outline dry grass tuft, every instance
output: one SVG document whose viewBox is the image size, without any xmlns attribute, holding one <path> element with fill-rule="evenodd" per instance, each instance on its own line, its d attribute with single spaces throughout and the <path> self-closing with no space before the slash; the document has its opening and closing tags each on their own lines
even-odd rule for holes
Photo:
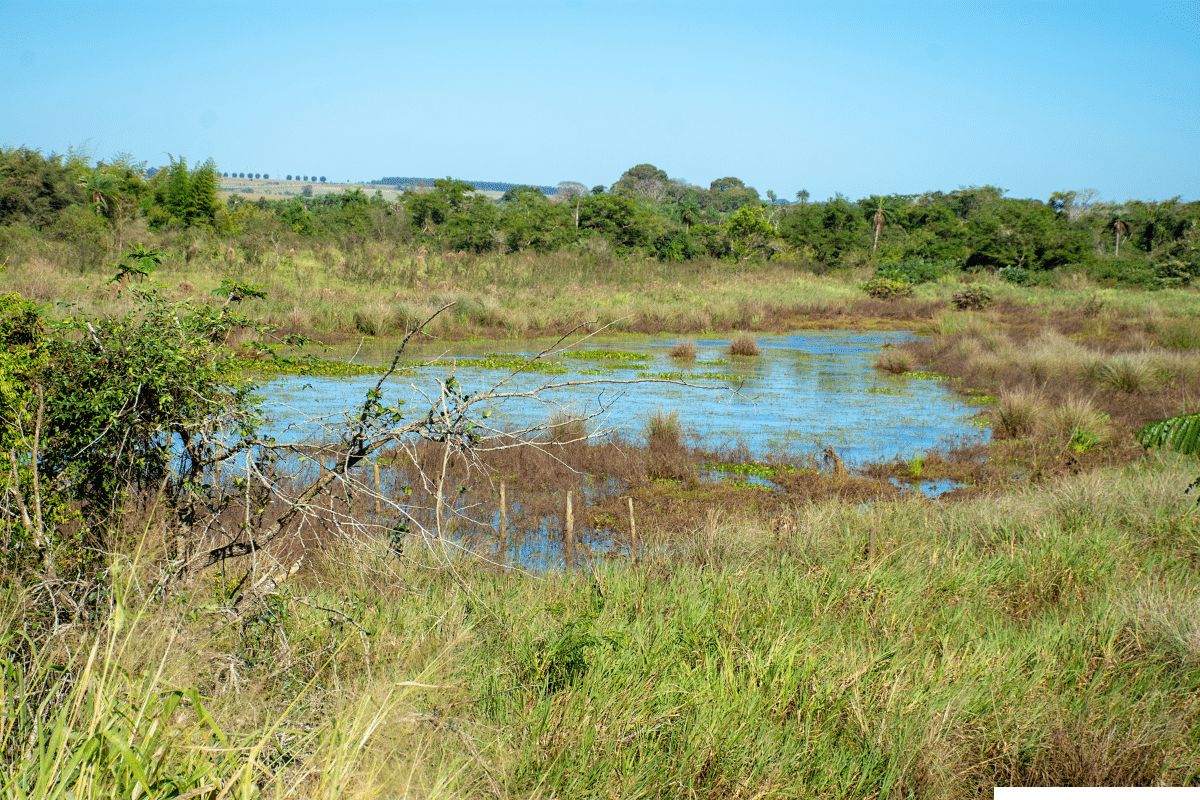
<svg viewBox="0 0 1200 800">
<path fill-rule="evenodd" d="M 1150 388 L 1156 383 L 1155 371 L 1147 355 L 1125 353 L 1110 358 L 1098 364 L 1095 373 L 1096 380 L 1104 387 L 1135 395 Z"/>
<path fill-rule="evenodd" d="M 647 439 L 650 444 L 668 445 L 674 447 L 681 445 L 683 435 L 682 426 L 677 412 L 667 412 L 660 410 L 655 410 L 648 416 L 645 426 L 645 432 Z"/>
<path fill-rule="evenodd" d="M 1113 438 L 1113 429 L 1109 416 L 1098 409 L 1090 398 L 1085 398 L 1071 395 L 1065 401 L 1054 409 L 1050 415 L 1051 429 L 1060 441 L 1073 447 L 1080 452 L 1108 443 Z"/>
<path fill-rule="evenodd" d="M 752 333 L 743 332 L 737 334 L 733 339 L 729 348 L 729 354 L 739 356 L 761 356 L 761 351 L 757 343 L 756 337 Z"/>
<path fill-rule="evenodd" d="M 907 352 L 903 350 L 888 349 L 883 351 L 878 355 L 873 364 L 874 368 L 894 374 L 901 374 L 910 370 L 912 366 L 912 356 Z"/>
<path fill-rule="evenodd" d="M 675 344 L 671 349 L 669 354 L 671 358 L 689 361 L 694 361 L 697 354 L 696 340 L 686 339 Z"/>
<path fill-rule="evenodd" d="M 1022 389 L 1001 391 L 997 403 L 991 410 L 994 434 L 999 438 L 1019 439 L 1033 435 L 1037 430 L 1042 420 L 1046 419 L 1047 409 L 1043 399 L 1039 393 Z"/>
</svg>

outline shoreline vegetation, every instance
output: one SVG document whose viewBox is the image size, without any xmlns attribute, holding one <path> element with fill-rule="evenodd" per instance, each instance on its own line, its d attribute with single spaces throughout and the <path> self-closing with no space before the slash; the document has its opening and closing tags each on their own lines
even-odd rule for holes
<svg viewBox="0 0 1200 800">
<path fill-rule="evenodd" d="M 768 204 L 734 178 L 700 190 L 639 164 L 608 189 L 477 199 L 450 180 L 385 201 L 358 192 L 274 201 L 219 201 L 216 165 L 173 165 L 154 177 L 128 159 L 106 164 L 15 149 L 0 151 L 0 385 L 8 475 L 0 508 L 0 796 L 279 797 L 981 797 L 998 785 L 1200 785 L 1200 527 L 1195 457 L 1141 448 L 1132 435 L 1148 422 L 1200 409 L 1199 210 L 1194 202 L 1102 204 L 1076 193 L 1020 202 L 989 186 L 908 198 Z M 687 417 L 648 409 L 641 437 L 599 436 L 565 409 L 518 440 L 486 439 L 451 375 L 425 409 L 388 408 L 368 393 L 356 425 L 304 452 L 257 437 L 249 374 L 360 369 L 341 360 L 295 360 L 312 338 L 346 351 L 478 339 L 479 364 L 514 370 L 522 363 L 489 353 L 490 341 L 556 338 L 591 319 L 617 336 L 673 336 L 675 358 L 694 361 L 698 336 L 742 337 L 731 359 L 753 358 L 755 337 L 794 330 L 913 330 L 919 338 L 879 352 L 877 370 L 934 376 L 977 405 L 992 442 L 848 472 L 836 453 L 751 459 L 734 447 L 715 453 L 687 436 Z M 934 501 L 899 487 L 934 478 L 967 485 Z M 555 355 L 603 371 L 596 353 Z"/>
</svg>

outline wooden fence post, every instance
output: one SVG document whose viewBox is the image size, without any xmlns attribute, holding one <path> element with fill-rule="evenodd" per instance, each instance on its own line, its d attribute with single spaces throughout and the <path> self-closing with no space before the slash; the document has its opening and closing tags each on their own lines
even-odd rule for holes
<svg viewBox="0 0 1200 800">
<path fill-rule="evenodd" d="M 380 470 L 378 462 L 373 462 L 373 468 L 375 488 L 374 511 L 377 521 L 381 511 L 381 483 Z"/>
<path fill-rule="evenodd" d="M 633 497 L 627 497 L 629 514 L 631 554 L 634 564 L 636 564 L 638 559 L 639 544 L 638 541 L 634 514 Z"/>
<path fill-rule="evenodd" d="M 566 528 L 565 535 L 566 569 L 570 571 L 574 571 L 574 544 L 572 492 L 568 491 L 566 497 Z"/>
<path fill-rule="evenodd" d="M 507 544 L 507 519 L 506 496 L 506 484 L 501 481 L 500 488 L 500 505 L 499 528 L 499 554 L 498 561 L 507 568 L 506 560 Z"/>
</svg>

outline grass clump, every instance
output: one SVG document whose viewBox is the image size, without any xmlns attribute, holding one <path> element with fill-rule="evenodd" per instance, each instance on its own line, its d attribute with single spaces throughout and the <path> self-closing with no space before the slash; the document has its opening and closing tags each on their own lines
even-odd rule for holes
<svg viewBox="0 0 1200 800">
<path fill-rule="evenodd" d="M 550 441 L 561 443 L 585 440 L 588 436 L 586 422 L 576 414 L 566 411 L 560 411 L 553 414 L 547 425 L 547 431 Z"/>
<path fill-rule="evenodd" d="M 1059 441 L 1069 446 L 1077 452 L 1083 453 L 1109 443 L 1113 435 L 1113 430 L 1109 416 L 1098 409 L 1092 399 L 1069 395 L 1061 404 L 1054 408 L 1050 415 L 1050 428 Z"/>
<path fill-rule="evenodd" d="M 1048 410 L 1043 399 L 1039 393 L 1023 389 L 1001 391 L 996 403 L 990 410 L 993 423 L 993 430 L 997 438 L 1021 439 L 1034 435 L 1046 419 Z"/>
<path fill-rule="evenodd" d="M 1156 372 L 1149 358 L 1144 354 L 1133 354 L 1127 353 L 1114 356 L 1098 363 L 1094 372 L 1097 380 L 1104 387 L 1134 395 L 1149 388 L 1155 383 Z"/>
<path fill-rule="evenodd" d="M 885 349 L 874 359 L 873 368 L 893 374 L 902 374 L 911 370 L 913 363 L 912 356 L 905 350 Z"/>
<path fill-rule="evenodd" d="M 752 357 L 761 355 L 761 350 L 758 345 L 756 337 L 752 334 L 747 332 L 742 332 L 735 335 L 730 345 L 729 350 L 730 355 Z"/>
<path fill-rule="evenodd" d="M 668 412 L 660 410 L 655 410 L 649 414 L 645 422 L 644 431 L 648 442 L 652 445 L 668 445 L 674 447 L 681 445 L 683 436 L 683 429 L 677 412 Z"/>
<path fill-rule="evenodd" d="M 671 349 L 669 354 L 671 358 L 688 361 L 694 361 L 697 356 L 697 349 L 695 339 L 685 339 L 675 344 Z"/>
</svg>

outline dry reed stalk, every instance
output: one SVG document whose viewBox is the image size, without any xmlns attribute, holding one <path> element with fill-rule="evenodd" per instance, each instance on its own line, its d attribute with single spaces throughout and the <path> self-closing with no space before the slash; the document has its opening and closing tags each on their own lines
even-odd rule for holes
<svg viewBox="0 0 1200 800">
<path fill-rule="evenodd" d="M 747 332 L 743 332 L 737 334 L 732 341 L 729 348 L 730 355 L 745 356 L 757 356 L 761 355 L 761 351 L 757 343 L 756 337 L 752 334 Z"/>
</svg>

